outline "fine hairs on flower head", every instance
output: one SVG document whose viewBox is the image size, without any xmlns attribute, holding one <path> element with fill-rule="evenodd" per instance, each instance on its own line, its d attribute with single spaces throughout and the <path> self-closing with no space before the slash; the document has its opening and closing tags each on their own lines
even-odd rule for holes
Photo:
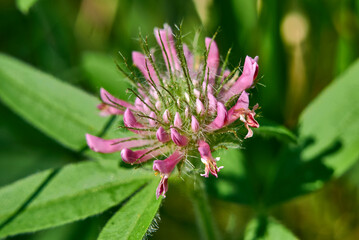
<svg viewBox="0 0 359 240">
<path fill-rule="evenodd" d="M 221 67 L 218 47 L 213 38 L 205 38 L 206 50 L 204 56 L 194 55 L 182 41 L 181 27 L 175 36 L 170 28 L 166 23 L 163 29 L 154 28 L 154 35 L 161 50 L 166 69 L 162 71 L 154 61 L 153 51 L 149 49 L 146 40 L 142 42 L 144 53 L 132 52 L 132 62 L 139 69 L 146 81 L 140 81 L 131 70 L 131 75 L 118 66 L 136 86 L 136 90 L 131 90 L 137 97 L 133 104 L 126 102 L 115 97 L 102 88 L 100 92 L 102 103 L 98 107 L 101 111 L 101 115 L 123 115 L 124 127 L 136 134 L 132 137 L 107 140 L 88 134 L 86 136 L 88 146 L 94 151 L 104 153 L 121 152 L 122 161 L 131 164 L 139 164 L 154 159 L 164 159 L 153 161 L 153 170 L 160 173 L 161 180 L 156 192 L 157 199 L 161 194 L 164 198 L 168 188 L 168 179 L 171 173 L 180 162 L 189 158 L 191 162 L 200 160 L 188 157 L 198 155 L 204 166 L 204 173 L 200 175 L 208 178 L 210 173 L 217 178 L 221 167 L 216 166 L 219 159 L 212 156 L 213 146 L 224 146 L 228 141 L 237 142 L 241 140 L 237 134 L 245 126 L 247 132 L 244 139 L 252 137 L 253 133 L 251 128 L 258 128 L 259 124 L 255 119 L 257 104 L 250 110 L 249 105 L 249 94 L 246 90 L 252 88 L 258 72 L 258 57 L 253 58 L 246 56 L 243 69 L 238 78 L 238 71 L 239 67 L 231 71 L 226 68 L 229 52 Z M 135 148 L 141 150 L 130 150 Z"/>
</svg>

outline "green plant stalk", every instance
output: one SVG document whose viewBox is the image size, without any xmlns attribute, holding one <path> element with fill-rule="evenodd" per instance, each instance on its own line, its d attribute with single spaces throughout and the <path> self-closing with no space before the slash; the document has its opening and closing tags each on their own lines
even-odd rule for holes
<svg viewBox="0 0 359 240">
<path fill-rule="evenodd" d="M 215 223 L 208 199 L 208 198 L 203 180 L 196 176 L 193 181 L 194 181 L 194 187 L 190 194 L 190 197 L 192 201 L 194 210 L 201 239 L 212 240 L 216 240 L 220 239 L 219 235 L 219 231 Z"/>
</svg>

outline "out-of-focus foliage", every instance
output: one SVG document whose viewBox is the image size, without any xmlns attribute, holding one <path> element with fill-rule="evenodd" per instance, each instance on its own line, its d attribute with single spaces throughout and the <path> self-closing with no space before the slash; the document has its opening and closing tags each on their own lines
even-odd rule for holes
<svg viewBox="0 0 359 240">
<path fill-rule="evenodd" d="M 120 52 L 129 60 L 133 50 L 140 51 L 137 34 L 147 35 L 151 46 L 156 46 L 152 29 L 167 23 L 173 26 L 183 21 L 185 40 L 191 47 L 196 31 L 201 30 L 199 45 L 204 36 L 210 36 L 220 27 L 216 41 L 222 54 L 232 47 L 232 53 L 229 60 L 231 69 L 247 55 L 259 57 L 259 83 L 251 92 L 251 102 L 260 104 L 258 121 L 262 125 L 240 149 L 218 151 L 223 166 L 218 179 L 206 179 L 206 188 L 212 208 L 211 214 L 220 234 L 226 239 L 358 239 L 359 213 L 358 147 L 359 141 L 358 83 L 359 29 L 359 2 L 354 0 L 309 1 L 248 0 L 176 0 L 172 1 L 108 0 L 54 1 L 46 0 L 4 0 L 0 4 L 0 116 L 0 186 L 0 236 L 43 229 L 98 214 L 82 221 L 28 235 L 20 235 L 8 239 L 108 239 L 124 232 L 134 239 L 142 239 L 161 202 L 154 199 L 155 183 L 145 170 L 127 169 L 120 162 L 120 154 L 101 155 L 86 149 L 84 134 L 89 132 L 107 137 L 123 137 L 126 133 L 119 128 L 122 118 L 100 118 L 96 109 L 99 88 L 104 87 L 117 97 L 128 100 L 134 97 L 124 92 L 129 85 L 114 64 L 121 61 Z M 187 186 L 181 178 L 175 178 L 159 212 L 159 229 L 150 239 L 197 239 L 204 235 L 198 232 L 202 223 L 196 220 L 198 206 L 192 207 L 187 190 L 197 186 Z M 63 166 L 85 159 L 89 161 Z"/>
</svg>

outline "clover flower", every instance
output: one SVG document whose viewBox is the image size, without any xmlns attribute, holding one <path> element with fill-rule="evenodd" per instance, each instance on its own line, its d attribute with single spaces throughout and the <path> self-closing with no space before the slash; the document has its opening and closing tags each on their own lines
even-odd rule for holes
<svg viewBox="0 0 359 240">
<path fill-rule="evenodd" d="M 218 178 L 218 173 L 222 167 L 217 166 L 218 158 L 213 158 L 211 152 L 216 148 L 225 147 L 229 143 L 237 143 L 242 140 L 238 137 L 244 124 L 247 133 L 244 139 L 249 138 L 253 135 L 251 128 L 258 128 L 259 124 L 254 117 L 258 104 L 249 110 L 249 94 L 245 91 L 253 87 L 258 71 L 257 58 L 246 57 L 242 73 L 238 78 L 239 66 L 232 71 L 226 69 L 229 52 L 221 68 L 219 51 L 214 38 L 205 38 L 206 51 L 203 56 L 192 54 L 187 45 L 182 43 L 181 28 L 178 35 L 173 34 L 171 28 L 165 24 L 163 29 L 155 28 L 154 33 L 158 44 L 161 49 L 166 69 L 162 72 L 155 62 L 153 52 L 148 48 L 147 41 L 142 44 L 145 54 L 138 52 L 132 52 L 132 62 L 144 76 L 145 82 L 137 78 L 126 62 L 130 74 L 119 67 L 134 84 L 138 91 L 131 90 L 137 97 L 133 104 L 116 98 L 102 88 L 100 93 L 103 103 L 98 106 L 101 111 L 101 115 L 123 115 L 124 127 L 136 134 L 132 137 L 107 140 L 88 134 L 86 136 L 88 145 L 94 152 L 109 153 L 121 151 L 121 156 L 123 161 L 130 164 L 139 164 L 154 159 L 153 170 L 161 175 L 161 180 L 156 192 L 157 199 L 161 194 L 165 197 L 168 187 L 168 178 L 176 166 L 181 167 L 180 163 L 189 158 L 194 165 L 200 162 L 204 163 L 204 173 L 200 175 L 208 178 L 210 173 Z M 196 161 L 195 156 L 199 154 L 201 161 Z"/>
</svg>

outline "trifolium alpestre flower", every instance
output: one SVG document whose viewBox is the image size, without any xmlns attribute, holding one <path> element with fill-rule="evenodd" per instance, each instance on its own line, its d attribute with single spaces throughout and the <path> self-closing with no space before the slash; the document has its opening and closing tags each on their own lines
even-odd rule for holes
<svg viewBox="0 0 359 240">
<path fill-rule="evenodd" d="M 137 89 L 132 91 L 137 97 L 133 104 L 121 100 L 113 96 L 104 89 L 99 92 L 103 103 L 98 106 L 102 115 L 123 115 L 124 127 L 137 135 L 130 137 L 107 140 L 88 134 L 86 136 L 88 145 L 94 152 L 109 153 L 121 151 L 121 156 L 123 161 L 130 164 L 140 164 L 155 158 L 152 169 L 162 177 L 156 192 L 157 199 L 161 194 L 165 197 L 168 187 L 168 178 L 176 166 L 180 167 L 182 162 L 189 159 L 196 166 L 200 161 L 204 166 L 204 173 L 200 175 L 208 178 L 210 173 L 218 178 L 218 173 L 222 167 L 217 166 L 218 158 L 213 158 L 212 153 L 216 148 L 225 147 L 229 143 L 240 142 L 239 133 L 245 127 L 247 132 L 244 139 L 249 138 L 253 135 L 251 127 L 258 128 L 259 124 L 254 118 L 258 103 L 250 111 L 249 104 L 249 94 L 246 90 L 252 88 L 258 72 L 258 57 L 253 58 L 246 56 L 242 73 L 239 75 L 239 66 L 232 71 L 227 69 L 228 53 L 222 67 L 220 61 L 219 51 L 214 38 L 205 38 L 206 51 L 203 56 L 192 54 L 187 45 L 182 43 L 181 28 L 178 34 L 174 35 L 170 27 L 165 24 L 163 29 L 155 28 L 154 33 L 158 44 L 161 49 L 165 65 L 164 70 L 160 70 L 158 62 L 154 60 L 153 50 L 148 48 L 147 41 L 143 41 L 144 54 L 137 52 L 132 52 L 132 61 L 144 76 L 145 82 L 138 79 L 131 70 L 129 74 L 120 67 Z M 200 155 L 200 160 L 194 156 Z"/>
</svg>

